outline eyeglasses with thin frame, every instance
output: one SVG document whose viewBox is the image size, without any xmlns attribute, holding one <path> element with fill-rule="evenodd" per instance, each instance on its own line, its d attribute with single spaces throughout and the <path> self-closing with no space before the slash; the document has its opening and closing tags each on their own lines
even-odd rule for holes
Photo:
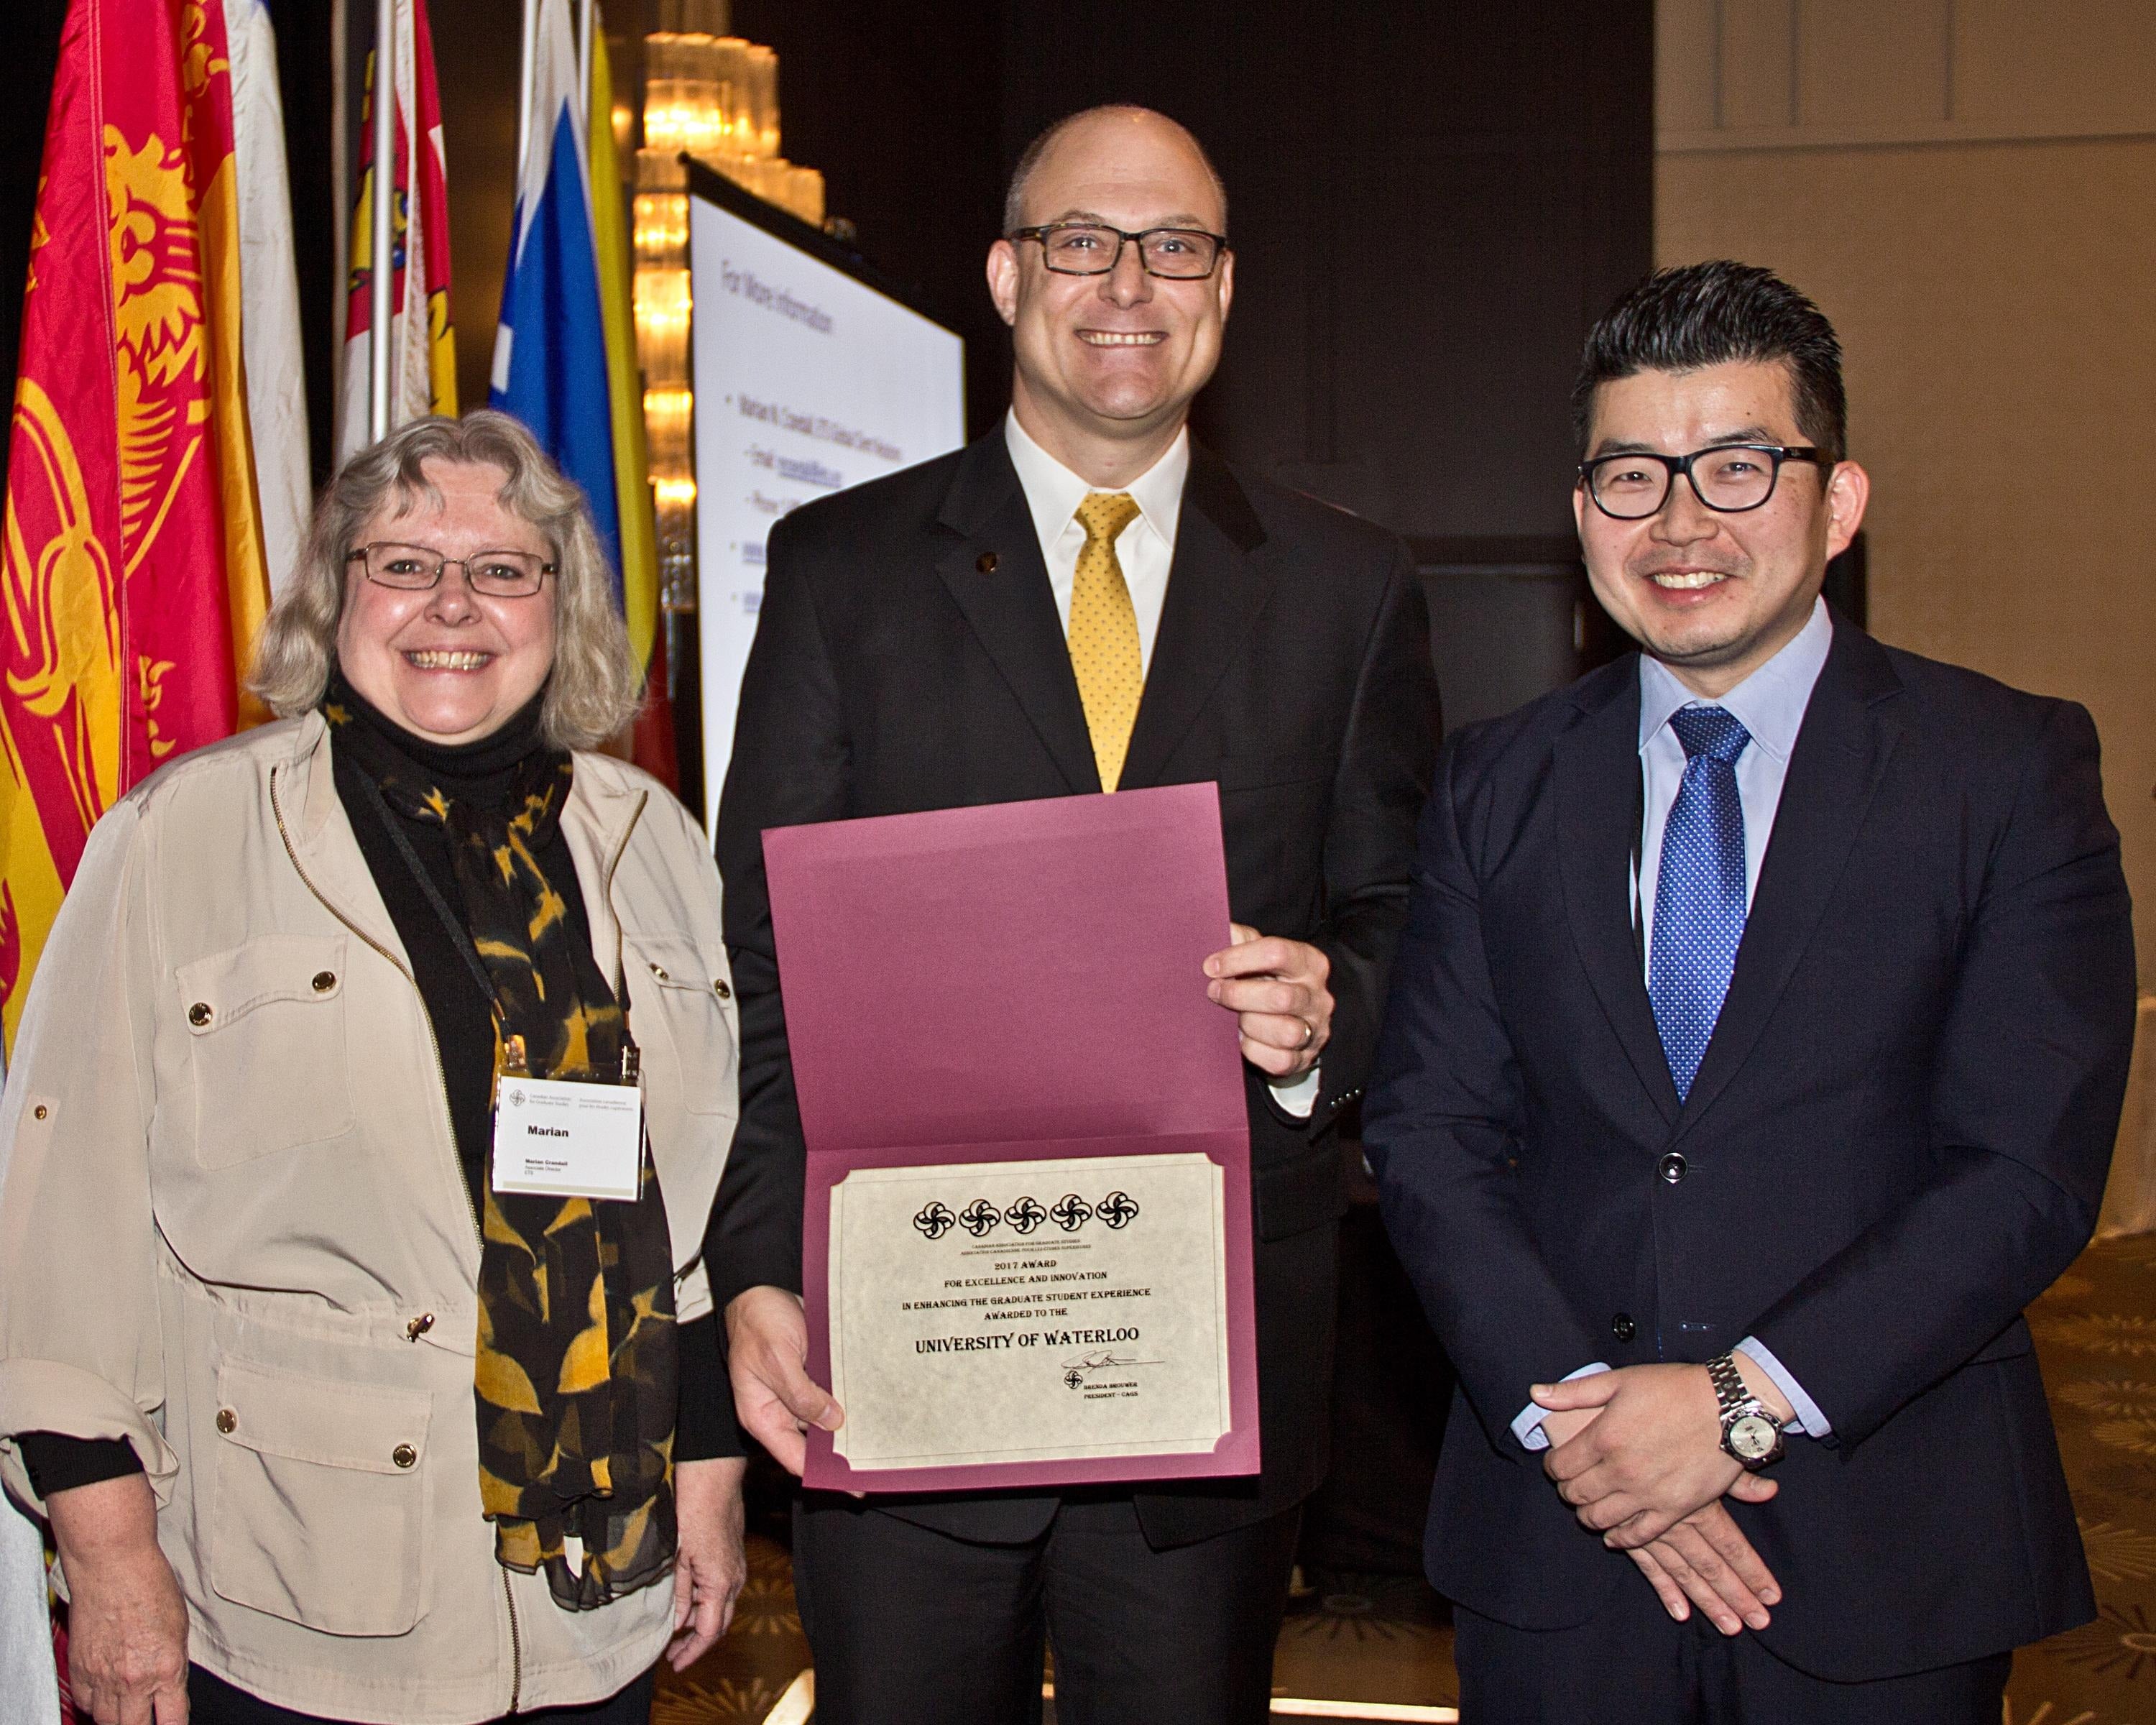
<svg viewBox="0 0 2156 1725">
<path fill-rule="evenodd" d="M 347 554 L 347 562 L 360 562 L 368 579 L 385 587 L 404 591 L 427 591 L 437 586 L 448 566 L 459 566 L 473 593 L 490 598 L 524 598 L 538 593 L 547 576 L 556 572 L 557 565 L 537 553 L 512 550 L 480 551 L 462 559 L 447 558 L 431 547 L 392 542 L 375 542 L 356 549 Z"/>
<path fill-rule="evenodd" d="M 1117 266 L 1125 244 L 1136 244 L 1146 273 L 1161 279 L 1197 280 L 1210 277 L 1230 245 L 1224 236 L 1198 229 L 1166 227 L 1131 233 L 1100 223 L 1060 222 L 1016 229 L 1006 237 L 1013 242 L 1032 239 L 1041 244 L 1045 267 L 1056 273 L 1083 276 L 1108 275 Z"/>
<path fill-rule="evenodd" d="M 1650 518 L 1662 511 L 1677 475 L 1683 475 L 1702 506 L 1720 513 L 1745 512 L 1763 506 L 1773 495 L 1783 464 L 1799 461 L 1830 469 L 1835 464 L 1817 447 L 1746 443 L 1717 444 L 1681 456 L 1636 451 L 1599 457 L 1580 463 L 1578 472 L 1589 497 L 1604 514 L 1619 521 Z"/>
</svg>

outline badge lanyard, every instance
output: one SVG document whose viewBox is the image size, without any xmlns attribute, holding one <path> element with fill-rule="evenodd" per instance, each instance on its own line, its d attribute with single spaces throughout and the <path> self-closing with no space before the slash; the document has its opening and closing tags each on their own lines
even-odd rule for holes
<svg viewBox="0 0 2156 1725">
<path fill-rule="evenodd" d="M 531 1077 L 526 1070 L 522 1037 L 505 1039 L 508 1069 L 496 1074 L 491 1182 L 496 1192 L 632 1201 L 639 1196 L 644 1142 L 639 1050 L 628 1026 L 626 990 L 616 989 L 624 1019 L 623 1070 L 619 1080 L 571 1081 Z M 468 931 L 449 906 L 370 774 L 360 773 L 360 781 L 399 855 L 491 1009 L 495 1005 L 495 988 Z"/>
</svg>

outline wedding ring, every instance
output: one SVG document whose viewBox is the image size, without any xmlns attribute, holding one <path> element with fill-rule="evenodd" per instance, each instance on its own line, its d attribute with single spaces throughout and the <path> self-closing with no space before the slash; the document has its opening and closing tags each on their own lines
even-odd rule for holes
<svg viewBox="0 0 2156 1725">
<path fill-rule="evenodd" d="M 1299 1021 L 1302 1023 L 1305 1031 L 1305 1037 L 1297 1051 L 1307 1050 L 1315 1040 L 1316 1031 L 1314 1024 L 1306 1019 L 1301 1019 L 1298 1014 Z"/>
</svg>

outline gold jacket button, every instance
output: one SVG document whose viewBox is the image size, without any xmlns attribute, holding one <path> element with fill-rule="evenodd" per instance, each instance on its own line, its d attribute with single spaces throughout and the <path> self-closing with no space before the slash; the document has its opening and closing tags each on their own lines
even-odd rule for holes
<svg viewBox="0 0 2156 1725">
<path fill-rule="evenodd" d="M 401 1469 L 408 1469 L 415 1464 L 418 1458 L 416 1450 L 409 1444 L 399 1444 L 393 1451 L 391 1458 L 395 1466 Z"/>
<path fill-rule="evenodd" d="M 228 1435 L 235 1430 L 238 1423 L 236 1414 L 229 1408 L 219 1409 L 215 1417 L 215 1425 L 218 1433 Z"/>
<path fill-rule="evenodd" d="M 434 1326 L 434 1316 L 430 1312 L 413 1318 L 408 1323 L 407 1331 L 408 1339 L 415 1343 Z"/>
<path fill-rule="evenodd" d="M 311 986 L 317 993 L 327 993 L 335 988 L 337 978 L 333 972 L 325 970 L 316 973 L 311 979 Z"/>
<path fill-rule="evenodd" d="M 723 979 L 715 979 L 713 986 L 716 995 L 721 1000 L 731 999 L 732 991 L 727 982 Z"/>
<path fill-rule="evenodd" d="M 670 980 L 668 972 L 660 965 L 655 962 L 648 962 L 649 969 L 654 977 L 662 982 Z"/>
<path fill-rule="evenodd" d="M 190 1024 L 197 1027 L 200 1027 L 208 1024 L 213 1016 L 213 1009 L 208 1003 L 198 1002 L 189 1007 L 187 1015 Z"/>
<path fill-rule="evenodd" d="M 36 1106 L 33 1111 L 34 1117 L 38 1120 L 42 1121 L 47 1118 L 49 1111 L 46 1105 L 41 1104 Z"/>
</svg>

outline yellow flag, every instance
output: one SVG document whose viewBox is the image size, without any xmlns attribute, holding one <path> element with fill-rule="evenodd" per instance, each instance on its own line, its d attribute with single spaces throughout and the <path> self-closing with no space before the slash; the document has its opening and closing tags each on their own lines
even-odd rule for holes
<svg viewBox="0 0 2156 1725">
<path fill-rule="evenodd" d="M 588 133 L 593 221 L 608 368 L 625 617 L 640 677 L 649 673 L 658 619 L 658 569 L 647 447 L 632 315 L 632 259 L 612 123 L 613 95 L 604 35 L 594 7 Z"/>
</svg>

